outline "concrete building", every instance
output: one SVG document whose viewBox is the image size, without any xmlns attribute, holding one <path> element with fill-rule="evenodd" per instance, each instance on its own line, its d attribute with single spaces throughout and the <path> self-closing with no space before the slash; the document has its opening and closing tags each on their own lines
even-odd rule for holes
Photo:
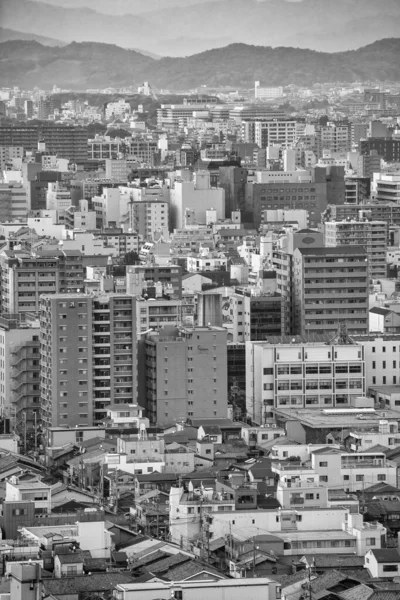
<svg viewBox="0 0 400 600">
<path fill-rule="evenodd" d="M 353 336 L 353 341 L 363 347 L 366 366 L 366 389 L 376 386 L 380 386 L 381 390 L 385 385 L 389 390 L 400 383 L 399 373 L 400 339 L 400 335 L 392 334 L 382 335 L 377 333 L 368 335 L 357 335 Z M 400 406 L 400 401 L 396 406 Z"/>
<path fill-rule="evenodd" d="M 219 186 L 225 190 L 225 217 L 230 219 L 232 211 L 240 209 L 244 206 L 245 195 L 245 191 L 247 180 L 247 170 L 241 167 L 229 166 L 219 168 Z"/>
<path fill-rule="evenodd" d="M 255 99 L 272 99 L 279 98 L 283 96 L 283 87 L 261 87 L 260 81 L 255 81 Z"/>
<path fill-rule="evenodd" d="M 106 178 L 115 179 L 121 181 L 128 181 L 129 167 L 127 160 L 122 158 L 114 159 L 107 158 L 105 161 L 106 169 Z"/>
<path fill-rule="evenodd" d="M 96 295 L 74 294 L 57 294 L 53 296 L 45 295 L 41 297 L 40 311 L 41 377 L 41 403 L 43 423 L 47 426 L 60 426 L 91 425 L 101 423 L 107 416 L 107 407 L 111 404 L 136 403 L 136 299 L 122 294 Z"/>
<path fill-rule="evenodd" d="M 25 442 L 25 432 L 28 437 L 37 433 L 40 420 L 40 362 L 39 319 L 25 319 L 23 315 L 14 319 L 12 315 L 3 314 L 0 319 L 0 362 L 1 372 L 0 395 L 0 410 L 3 417 L 10 418 L 12 426 Z"/>
<path fill-rule="evenodd" d="M 325 126 L 321 125 L 316 127 L 318 157 L 322 156 L 324 150 L 329 150 L 333 152 L 349 152 L 351 149 L 351 125 L 343 123 L 342 124 L 329 122 Z"/>
<path fill-rule="evenodd" d="M 376 179 L 376 198 L 375 198 L 377 202 L 389 202 L 397 204 L 400 204 L 400 173 L 395 173 L 391 174 L 385 173 L 381 173 Z"/>
<path fill-rule="evenodd" d="M 154 233 L 161 233 L 165 236 L 168 236 L 169 222 L 169 207 L 168 203 L 158 199 L 147 199 L 141 201 L 131 202 L 129 206 L 129 219 L 131 229 L 145 240 L 154 241 Z"/>
<path fill-rule="evenodd" d="M 11 181 L 8 183 L 0 183 L 0 217 L 3 222 L 16 220 L 25 221 L 28 208 L 28 204 L 27 191 L 21 182 Z"/>
<path fill-rule="evenodd" d="M 271 146 L 276 145 L 283 149 L 289 149 L 293 147 L 295 143 L 297 135 L 297 124 L 295 120 L 279 119 L 275 120 L 256 121 L 254 124 L 254 139 L 248 141 L 253 141 L 261 148 L 267 148 Z"/>
<path fill-rule="evenodd" d="M 225 193 L 223 188 L 212 188 L 210 181 L 210 173 L 206 171 L 197 171 L 194 175 L 194 181 L 175 180 L 174 186 L 170 191 L 170 230 L 183 228 L 185 213 L 187 209 L 194 211 L 194 218 L 197 223 L 202 224 L 206 224 L 206 213 L 207 209 L 214 209 L 217 214 L 217 219 L 223 219 L 225 216 Z"/>
<path fill-rule="evenodd" d="M 260 226 L 262 212 L 268 209 L 304 209 L 308 211 L 310 227 L 317 227 L 321 221 L 321 217 L 328 204 L 343 204 L 345 196 L 344 167 L 315 167 L 312 171 L 312 181 L 293 181 L 285 182 L 285 173 L 279 172 L 273 173 L 273 179 L 268 177 L 268 183 L 247 183 L 243 220 L 253 221 L 256 228 Z"/>
<path fill-rule="evenodd" d="M 369 278 L 367 253 L 363 246 L 339 246 L 335 248 L 296 248 L 293 253 L 293 295 L 294 317 L 294 333 L 302 335 L 308 335 L 318 333 L 330 333 L 334 335 L 338 330 L 340 324 L 345 324 L 349 334 L 355 334 L 368 333 L 368 292 Z"/>
<path fill-rule="evenodd" d="M 336 247 L 352 245 L 361 245 L 367 250 L 369 274 L 370 279 L 376 279 L 385 278 L 387 274 L 386 257 L 386 252 L 388 236 L 388 226 L 386 221 L 372 221 L 365 219 L 361 220 L 332 221 L 324 223 L 325 235 L 325 247 Z"/>
<path fill-rule="evenodd" d="M 329 336 L 314 336 L 315 340 L 310 341 L 308 337 L 271 337 L 267 342 L 246 342 L 246 402 L 247 412 L 254 421 L 261 424 L 272 417 L 273 408 L 286 407 L 296 409 L 303 407 L 319 409 L 337 407 L 349 407 L 356 398 L 365 395 L 366 391 L 364 353 L 362 348 L 356 344 L 341 345 L 329 339 Z"/>
<path fill-rule="evenodd" d="M 87 200 L 79 200 L 79 207 L 71 206 L 65 210 L 64 217 L 64 221 L 66 228 L 71 229 L 75 229 L 92 230 L 96 229 L 96 211 L 89 211 L 89 206 Z"/>
<path fill-rule="evenodd" d="M 67 210 L 71 205 L 71 195 L 66 185 L 60 182 L 50 183 L 48 185 L 48 189 L 46 197 L 46 210 L 55 212 L 56 220 L 57 223 L 65 223 L 65 214 Z"/>
<path fill-rule="evenodd" d="M 126 269 L 126 279 L 127 293 L 146 297 L 168 297 L 174 299 L 182 299 L 182 267 L 175 265 L 158 266 L 158 265 L 149 264 L 147 265 L 129 265 Z"/>
<path fill-rule="evenodd" d="M 34 253 L 7 251 L 3 251 L 0 256 L 1 274 L 1 309 L 3 313 L 18 314 L 34 312 L 39 312 L 40 296 L 44 294 L 83 290 L 84 275 L 81 251 L 61 251 L 55 250 L 54 252 L 38 251 Z"/>
<path fill-rule="evenodd" d="M 131 107 L 129 103 L 123 99 L 119 99 L 118 101 L 108 103 L 105 109 L 105 117 L 107 120 L 118 116 L 122 116 L 126 114 L 131 114 Z"/>
<path fill-rule="evenodd" d="M 227 334 L 225 328 L 207 327 L 196 327 L 192 329 L 180 328 L 165 328 L 156 333 L 148 333 L 144 339 L 145 366 L 142 370 L 142 377 L 146 377 L 145 383 L 147 411 L 152 423 L 163 424 L 189 418 L 227 417 Z"/>
<path fill-rule="evenodd" d="M 283 334 L 284 316 L 284 301 L 281 295 L 277 293 L 256 293 L 255 290 L 240 288 L 235 288 L 235 292 L 230 298 L 231 310 L 233 326 L 232 331 L 233 337 L 232 341 L 236 343 L 265 340 L 272 336 L 279 336 Z"/>
<path fill-rule="evenodd" d="M 145 298 L 137 296 L 136 300 L 137 304 L 136 309 L 137 324 L 136 327 L 138 340 L 142 334 L 150 330 L 158 331 L 164 327 L 169 326 L 179 327 L 182 323 L 182 300 L 178 299 L 172 299 L 159 297 L 153 298 Z"/>
</svg>

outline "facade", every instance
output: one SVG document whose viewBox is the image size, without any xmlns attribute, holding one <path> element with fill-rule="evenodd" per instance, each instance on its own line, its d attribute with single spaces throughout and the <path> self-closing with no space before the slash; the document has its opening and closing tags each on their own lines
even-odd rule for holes
<svg viewBox="0 0 400 600">
<path fill-rule="evenodd" d="M 388 392 L 393 391 L 393 386 L 399 385 L 400 347 L 400 335 L 392 334 L 381 335 L 373 334 L 368 335 L 360 335 L 353 336 L 353 341 L 363 347 L 366 367 L 366 389 L 375 386 L 380 386 L 382 392 L 385 385 L 387 388 Z M 396 403 L 396 407 L 400 406 L 400 402 Z M 387 404 L 385 400 L 383 407 Z M 392 407 L 396 410 L 399 408 Z"/>
<path fill-rule="evenodd" d="M 182 300 L 163 298 L 150 298 L 136 297 L 137 304 L 136 309 L 137 323 L 136 327 L 138 339 L 140 339 L 140 336 L 151 329 L 156 331 L 166 326 L 172 326 L 177 327 L 182 324 Z"/>
<path fill-rule="evenodd" d="M 232 211 L 238 210 L 244 206 L 245 195 L 245 191 L 247 180 L 247 170 L 241 167 L 232 166 L 228 166 L 219 168 L 219 186 L 225 190 L 225 217 L 230 219 Z"/>
<path fill-rule="evenodd" d="M 151 292 L 151 288 L 160 288 L 161 295 L 167 297 L 174 299 L 182 299 L 182 267 L 175 265 L 160 266 L 149 264 L 147 265 L 129 265 L 126 269 L 126 279 L 127 291 L 129 294 L 152 297 Z"/>
<path fill-rule="evenodd" d="M 391 174 L 381 173 L 376 180 L 377 191 L 376 192 L 376 202 L 389 202 L 397 204 L 400 204 L 400 174 Z"/>
<path fill-rule="evenodd" d="M 272 336 L 278 336 L 283 334 L 284 312 L 284 302 L 282 296 L 277 293 L 265 294 L 239 288 L 235 288 L 235 292 L 230 298 L 231 308 L 231 312 L 233 320 L 233 343 L 239 343 L 249 341 L 256 341 L 265 340 Z"/>
<path fill-rule="evenodd" d="M 28 210 L 28 205 L 27 192 L 22 183 L 12 181 L 8 183 L 0 183 L 0 200 L 2 208 L 0 213 L 4 220 L 9 221 L 17 220 L 24 221 Z"/>
<path fill-rule="evenodd" d="M 387 162 L 398 162 L 400 159 L 400 139 L 380 137 L 371 137 L 366 140 L 361 140 L 360 145 L 360 150 L 363 155 L 369 155 L 373 151 L 374 151 Z"/>
<path fill-rule="evenodd" d="M 129 207 L 131 228 L 145 240 L 153 241 L 155 232 L 167 235 L 169 226 L 169 207 L 168 203 L 157 199 L 151 200 L 150 198 L 146 200 L 136 201 L 131 203 Z"/>
<path fill-rule="evenodd" d="M 59 292 L 71 292 L 83 289 L 84 275 L 81 251 L 59 251 L 51 252 L 39 251 L 35 253 L 4 251 L 0 257 L 1 271 L 1 306 L 2 312 L 10 314 L 37 313 L 39 309 L 41 295 Z"/>
<path fill-rule="evenodd" d="M 339 246 L 335 248 L 297 248 L 293 253 L 293 280 L 294 332 L 301 335 L 306 335 L 322 333 L 330 333 L 335 336 L 340 324 L 345 324 L 349 334 L 357 334 L 368 333 L 368 290 L 369 282 L 368 259 L 367 253 L 363 246 Z"/>
<path fill-rule="evenodd" d="M 364 354 L 362 348 L 356 344 L 341 345 L 329 342 L 329 336 L 315 336 L 315 341 L 309 341 L 305 338 L 288 336 L 284 338 L 271 338 L 266 342 L 246 342 L 246 402 L 247 412 L 254 421 L 261 424 L 272 417 L 273 408 L 314 408 L 318 410 L 336 407 L 350 407 L 357 397 L 364 396 L 366 391 Z"/>
<path fill-rule="evenodd" d="M 185 214 L 187 209 L 194 211 L 194 219 L 197 224 L 206 224 L 206 211 L 213 208 L 217 214 L 217 219 L 223 219 L 225 216 L 225 193 L 223 188 L 215 188 L 211 187 L 209 172 L 203 171 L 196 171 L 194 181 L 175 180 L 174 186 L 170 192 L 170 230 L 183 228 Z"/>
<path fill-rule="evenodd" d="M 25 151 L 36 151 L 38 146 L 39 141 L 44 141 L 48 152 L 52 155 L 56 155 L 60 158 L 65 158 L 78 163 L 83 163 L 87 161 L 87 153 L 88 131 L 86 127 L 61 126 L 57 126 L 41 124 L 41 125 L 31 127 L 23 126 L 0 126 L 0 146 L 22 146 Z"/>
<path fill-rule="evenodd" d="M 369 273 L 370 279 L 376 279 L 385 278 L 387 273 L 386 260 L 386 252 L 388 236 L 388 226 L 386 221 L 372 221 L 365 219 L 357 221 L 336 221 L 326 222 L 324 226 L 325 230 L 325 246 L 330 247 L 335 247 L 351 245 L 358 245 L 362 246 L 367 250 Z"/>
<path fill-rule="evenodd" d="M 165 328 L 156 333 L 148 333 L 145 337 L 144 343 L 146 382 L 145 381 L 146 407 L 151 422 L 161 425 L 188 418 L 227 417 L 227 358 L 226 329 L 214 327 L 196 327 L 192 329 L 183 328 Z"/>
<path fill-rule="evenodd" d="M 40 305 L 41 381 L 41 398 L 42 418 L 45 426 L 67 426 L 100 424 L 107 416 L 107 407 L 111 404 L 136 403 L 136 302 L 134 297 L 121 294 L 98 295 L 72 294 L 57 294 L 53 296 L 46 295 L 42 296 Z"/>
</svg>

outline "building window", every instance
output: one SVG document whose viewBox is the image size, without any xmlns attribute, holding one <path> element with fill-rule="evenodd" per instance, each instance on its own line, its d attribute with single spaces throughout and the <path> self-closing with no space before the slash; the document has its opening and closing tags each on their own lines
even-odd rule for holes
<svg viewBox="0 0 400 600">
<path fill-rule="evenodd" d="M 328 466 L 328 462 L 326 461 L 321 461 L 323 462 L 319 462 L 319 466 L 322 467 L 326 467 Z"/>
<path fill-rule="evenodd" d="M 398 565 L 396 564 L 386 564 L 388 565 L 383 565 L 383 572 L 397 572 L 398 570 Z"/>
<path fill-rule="evenodd" d="M 386 474 L 378 474 L 377 476 L 377 480 L 380 481 L 386 481 Z"/>
</svg>

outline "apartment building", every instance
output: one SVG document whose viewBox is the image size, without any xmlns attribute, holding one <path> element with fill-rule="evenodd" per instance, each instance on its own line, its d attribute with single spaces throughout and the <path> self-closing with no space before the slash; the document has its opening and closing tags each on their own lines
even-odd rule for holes
<svg viewBox="0 0 400 600">
<path fill-rule="evenodd" d="M 169 225 L 169 207 L 168 203 L 157 199 L 151 199 L 147 199 L 130 203 L 129 208 L 129 220 L 131 228 L 145 240 L 153 241 L 155 233 L 161 233 L 167 236 Z"/>
<path fill-rule="evenodd" d="M 75 294 L 42 295 L 40 306 L 40 350 L 41 398 L 42 418 L 45 426 L 58 426 L 95 425 L 101 423 L 107 416 L 107 407 L 111 404 L 136 403 L 136 300 L 131 296 L 120 294 L 97 295 Z"/>
<path fill-rule="evenodd" d="M 151 140 L 138 138 L 136 139 L 132 139 L 127 142 L 126 149 L 127 156 L 134 158 L 137 162 L 143 163 L 147 165 L 152 166 L 156 163 L 156 158 L 159 152 L 158 143 L 156 140 Z"/>
<path fill-rule="evenodd" d="M 177 299 L 159 298 L 144 298 L 139 295 L 136 299 L 137 305 L 136 309 L 137 323 L 136 328 L 138 339 L 140 339 L 140 336 L 151 329 L 157 331 L 168 325 L 177 327 L 182 324 L 182 300 Z"/>
<path fill-rule="evenodd" d="M 145 265 L 129 265 L 126 269 L 126 279 L 127 291 L 129 294 L 152 297 L 151 292 L 152 289 L 159 290 L 160 295 L 176 299 L 182 299 L 182 267 L 177 265 L 165 266 L 160 266 L 151 264 Z M 157 297 L 158 293 L 154 295 Z"/>
<path fill-rule="evenodd" d="M 26 429 L 28 436 L 34 430 L 35 424 L 39 425 L 40 416 L 39 411 L 40 407 L 39 324 L 38 318 L 25 318 L 25 315 L 12 315 L 2 314 L 0 318 L 0 367 L 2 375 L 0 385 L 0 413 L 2 417 L 9 418 L 12 426 L 20 436 L 24 434 Z"/>
<path fill-rule="evenodd" d="M 11 181 L 10 182 L 0 183 L 0 196 L 1 210 L 0 214 L 3 221 L 12 221 L 16 220 L 25 221 L 28 208 L 28 204 L 27 191 L 21 182 Z"/>
<path fill-rule="evenodd" d="M 273 145 L 279 145 L 284 149 L 288 149 L 294 146 L 296 139 L 297 130 L 296 126 L 297 124 L 295 120 L 273 120 L 269 121 L 256 121 L 254 125 L 254 142 L 261 148 L 266 148 Z"/>
<path fill-rule="evenodd" d="M 340 324 L 345 324 L 349 334 L 360 334 L 368 332 L 368 291 L 369 281 L 368 258 L 367 252 L 363 246 L 339 246 L 335 248 L 296 248 L 293 253 L 293 284 L 294 328 L 295 334 L 306 335 L 324 333 L 330 333 L 334 335 Z"/>
<path fill-rule="evenodd" d="M 376 279 L 385 278 L 387 274 L 386 254 L 388 235 L 388 224 L 384 221 L 372 221 L 365 219 L 360 220 L 332 221 L 324 223 L 325 241 L 325 247 L 336 247 L 352 245 L 357 245 L 362 246 L 367 250 L 369 274 L 370 279 Z"/>
<path fill-rule="evenodd" d="M 329 122 L 324 126 L 316 126 L 318 156 L 321 157 L 324 150 L 329 150 L 333 152 L 349 152 L 351 149 L 351 125 L 343 123 L 342 124 Z"/>
<path fill-rule="evenodd" d="M 32 253 L 13 251 L 3 251 L 0 256 L 1 278 L 1 306 L 2 312 L 20 314 L 30 312 L 38 313 L 41 295 L 59 292 L 71 292 L 83 289 L 84 275 L 81 251 L 64 251 L 39 251 Z"/>
<path fill-rule="evenodd" d="M 209 209 L 215 209 L 217 220 L 225 218 L 225 193 L 223 188 L 216 188 L 211 186 L 210 177 L 210 173 L 205 171 L 197 171 L 194 176 L 194 181 L 175 180 L 174 186 L 170 192 L 170 230 L 184 228 L 184 220 L 187 209 L 193 211 L 195 223 L 206 224 L 206 211 Z"/>
<path fill-rule="evenodd" d="M 368 155 L 372 152 L 375 151 L 379 157 L 381 157 L 387 162 L 398 162 L 400 159 L 400 139 L 388 137 L 370 137 L 369 139 L 360 141 L 360 150 L 362 155 Z"/>
<path fill-rule="evenodd" d="M 308 336 L 271 337 L 265 342 L 246 342 L 246 408 L 253 421 L 261 424 L 273 416 L 272 412 L 275 407 L 298 409 L 302 407 L 315 409 L 352 406 L 353 400 L 366 393 L 364 355 L 362 347 L 355 343 L 341 345 L 331 341 L 330 336 L 314 336 L 312 342 Z"/>
<path fill-rule="evenodd" d="M 37 126 L 0 126 L 0 146 L 22 146 L 25 151 L 36 151 L 38 146 L 39 141 L 45 141 L 46 148 L 50 155 L 56 155 L 60 158 L 65 158 L 78 163 L 85 163 L 87 160 L 87 153 L 88 131 L 87 127 L 81 127 L 57 125 L 58 126 L 42 124 Z"/>
<path fill-rule="evenodd" d="M 148 333 L 143 340 L 145 365 L 141 371 L 141 377 L 145 379 L 146 408 L 151 422 L 161 425 L 188 418 L 227 417 L 227 358 L 226 329 L 217 327 L 174 328 L 166 327 L 159 331 Z"/>
</svg>

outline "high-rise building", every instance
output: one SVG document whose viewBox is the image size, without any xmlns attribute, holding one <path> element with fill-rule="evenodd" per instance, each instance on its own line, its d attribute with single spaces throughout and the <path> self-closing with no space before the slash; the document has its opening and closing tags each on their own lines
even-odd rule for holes
<svg viewBox="0 0 400 600">
<path fill-rule="evenodd" d="M 27 318 L 23 315 L 10 315 L 5 313 L 0 316 L 0 363 L 2 378 L 0 389 L 0 413 L 2 417 L 9 418 L 12 426 L 23 439 L 26 431 L 28 436 L 40 422 L 40 363 L 39 340 L 39 320 L 35 318 Z"/>
<path fill-rule="evenodd" d="M 136 403 L 137 393 L 136 374 L 137 370 L 136 351 L 136 298 L 121 294 L 96 295 L 76 294 L 42 295 L 40 309 L 40 348 L 41 400 L 42 418 L 44 426 L 58 426 L 95 425 L 100 423 L 107 417 L 107 406 L 114 404 Z"/>
<path fill-rule="evenodd" d="M 39 100 L 38 107 L 38 119 L 41 120 L 48 120 L 50 115 L 55 111 L 54 110 L 52 102 L 50 99 L 42 98 Z"/>
<path fill-rule="evenodd" d="M 40 140 L 46 142 L 46 148 L 50 155 L 56 155 L 60 158 L 65 158 L 78 163 L 85 163 L 87 160 L 88 128 L 82 127 L 42 124 L 34 127 L 22 126 L 0 126 L 0 146 L 20 146 L 24 147 L 25 151 L 36 151 Z"/>
<path fill-rule="evenodd" d="M 336 123 L 328 122 L 325 126 L 321 125 L 316 127 L 318 157 L 322 157 L 324 150 L 329 150 L 332 152 L 349 152 L 351 149 L 351 126 L 347 123 Z"/>
<path fill-rule="evenodd" d="M 293 268 L 292 272 L 293 284 L 294 332 L 300 335 L 309 335 L 317 333 L 330 333 L 334 336 L 340 325 L 345 324 L 349 334 L 356 333 L 360 334 L 368 332 L 368 299 L 369 281 L 368 258 L 366 249 L 362 246 L 347 246 L 312 248 L 297 248 L 293 253 Z"/>
<path fill-rule="evenodd" d="M 43 251 L 33 253 L 16 251 L 5 251 L 0 258 L 1 282 L 1 312 L 10 314 L 35 313 L 39 311 L 41 295 L 62 292 L 75 292 L 82 291 L 84 287 L 84 270 L 81 252 L 77 250 L 71 251 Z"/>
<path fill-rule="evenodd" d="M 360 151 L 362 155 L 369 155 L 372 150 L 375 150 L 379 156 L 383 158 L 387 162 L 400 162 L 400 139 L 394 138 L 371 137 L 366 140 L 360 140 Z"/>
<path fill-rule="evenodd" d="M 169 265 L 163 266 L 148 264 L 150 265 L 130 265 L 126 267 L 126 285 L 127 293 L 137 296 L 146 296 L 149 298 L 158 296 L 176 299 L 182 299 L 182 267 L 178 265 Z"/>
<path fill-rule="evenodd" d="M 247 169 L 240 167 L 228 166 L 219 168 L 219 186 L 225 190 L 225 217 L 230 219 L 232 211 L 235 211 L 244 207 L 245 199 L 245 194 L 247 179 Z"/>
<path fill-rule="evenodd" d="M 227 333 L 225 329 L 216 327 L 174 328 L 167 327 L 157 332 L 148 333 L 142 342 L 144 346 L 142 352 L 145 363 L 139 372 L 145 380 L 146 406 L 151 423 L 164 424 L 194 418 L 227 417 Z"/>
<path fill-rule="evenodd" d="M 250 341 L 267 340 L 270 335 L 277 336 L 284 334 L 284 312 L 285 306 L 283 297 L 277 293 L 254 293 L 256 290 L 241 288 L 236 288 L 234 293 L 230 298 L 230 302 L 232 307 L 233 323 L 233 327 L 232 331 L 234 343 Z"/>
<path fill-rule="evenodd" d="M 386 221 L 373 221 L 366 219 L 361 220 L 331 221 L 324 223 L 325 233 L 325 246 L 330 247 L 336 247 L 350 245 L 359 245 L 364 247 L 367 251 L 369 272 L 370 279 L 376 279 L 385 278 L 387 275 L 386 254 L 388 237 L 388 225 Z"/>
</svg>

